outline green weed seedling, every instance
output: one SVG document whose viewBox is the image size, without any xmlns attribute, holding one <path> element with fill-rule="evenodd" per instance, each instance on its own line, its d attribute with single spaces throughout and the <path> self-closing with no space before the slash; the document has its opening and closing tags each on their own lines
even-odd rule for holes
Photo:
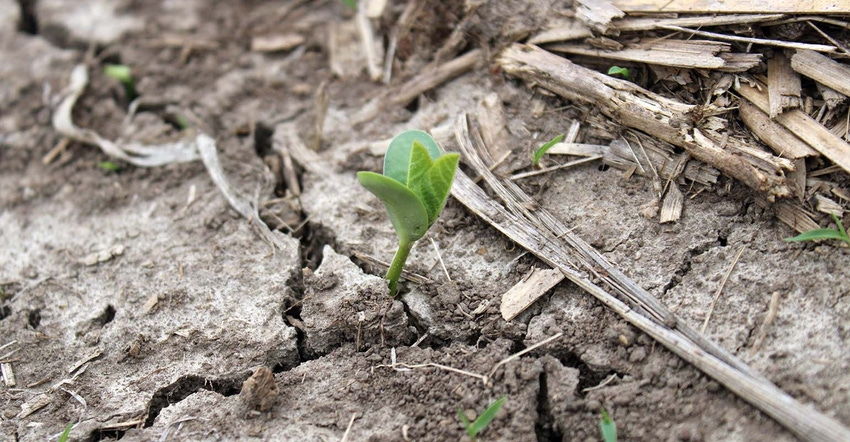
<svg viewBox="0 0 850 442">
<path fill-rule="evenodd" d="M 557 136 L 545 144 L 535 151 L 533 155 L 533 165 L 536 166 L 538 165 L 539 161 L 551 147 L 560 142 L 564 139 L 564 135 L 562 134 Z"/>
<path fill-rule="evenodd" d="M 617 66 L 612 66 L 608 69 L 607 73 L 609 76 L 618 77 L 622 78 L 626 80 L 631 80 L 630 71 L 626 68 L 621 67 Z"/>
<path fill-rule="evenodd" d="M 131 68 L 127 65 L 107 64 L 103 69 L 104 74 L 119 81 L 123 85 L 128 101 L 134 100 L 138 95 L 135 86 L 135 82 L 133 77 Z"/>
<path fill-rule="evenodd" d="M 613 419 L 612 419 L 604 408 L 601 408 L 601 414 L 600 427 L 602 435 L 604 442 L 617 442 L 618 438 L 616 425 Z"/>
<path fill-rule="evenodd" d="M 467 433 L 473 441 L 477 440 L 477 436 L 487 427 L 494 418 L 505 402 L 508 397 L 504 396 L 499 399 L 487 407 L 488 408 L 471 423 L 466 415 L 460 407 L 457 408 L 457 412 L 458 416 L 465 428 Z"/>
<path fill-rule="evenodd" d="M 121 169 L 121 167 L 117 164 L 113 162 L 109 161 L 98 162 L 97 166 L 103 170 L 109 172 L 118 173 Z"/>
<path fill-rule="evenodd" d="M 394 138 L 389 146 L 384 159 L 383 174 L 364 171 L 356 173 L 360 184 L 380 199 L 384 205 L 398 238 L 399 247 L 386 275 L 391 296 L 396 296 L 398 281 L 405 263 L 414 243 L 421 238 L 434 223 L 444 207 L 458 166 L 459 154 L 453 153 L 443 153 L 434 139 L 424 131 L 412 130 L 403 133 Z"/>
<path fill-rule="evenodd" d="M 65 442 L 68 440 L 69 436 L 74 424 L 73 421 L 66 426 L 64 430 L 61 434 L 58 439 L 58 442 Z"/>
<path fill-rule="evenodd" d="M 817 229 L 805 232 L 797 236 L 790 238 L 786 238 L 783 240 L 790 242 L 808 241 L 826 239 L 834 239 L 843 241 L 849 245 L 850 245 L 850 237 L 841 222 L 841 221 L 836 215 L 832 214 L 832 216 L 837 226 L 837 229 L 832 229 L 828 228 L 822 229 Z"/>
</svg>

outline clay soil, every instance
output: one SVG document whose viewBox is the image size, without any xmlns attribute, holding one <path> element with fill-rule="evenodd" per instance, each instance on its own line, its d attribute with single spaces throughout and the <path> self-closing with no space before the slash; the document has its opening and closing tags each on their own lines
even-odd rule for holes
<svg viewBox="0 0 850 442">
<path fill-rule="evenodd" d="M 381 160 L 368 146 L 410 128 L 430 129 L 450 123 L 494 93 L 507 109 L 509 142 L 517 164 L 525 164 L 532 150 L 591 112 L 504 76 L 487 61 L 403 107 L 390 107 L 373 120 L 353 127 L 349 118 L 387 86 L 369 80 L 360 59 L 343 60 L 343 74 L 330 70 L 328 40 L 332 24 L 352 21 L 353 12 L 341 2 L 99 0 L 88 2 L 38 1 L 22 22 L 16 1 L 0 0 L 0 360 L 14 372 L 15 385 L 0 384 L 0 441 L 54 441 L 69 422 L 75 424 L 70 440 L 312 440 L 425 441 L 468 440 L 457 416 L 458 407 L 474 415 L 503 395 L 508 401 L 479 440 L 527 441 L 600 440 L 599 419 L 602 406 L 615 418 L 621 440 L 726 441 L 795 441 L 781 426 L 638 331 L 574 285 L 563 282 L 510 323 L 498 312 L 501 295 L 541 263 L 452 199 L 434 227 L 416 247 L 407 266 L 429 282 L 407 282 L 399 299 L 388 298 L 381 267 L 356 258 L 356 253 L 390 261 L 396 239 L 379 201 L 356 184 L 355 171 L 380 169 Z M 850 426 L 850 252 L 832 243 L 792 244 L 781 241 L 795 233 L 757 205 L 748 189 L 724 176 L 715 188 L 688 191 L 682 220 L 663 225 L 645 213 L 657 197 L 652 181 L 591 163 L 520 181 L 524 189 L 691 325 L 699 328 L 726 271 L 743 248 L 704 332 L 800 401 Z M 226 201 L 200 161 L 144 169 L 111 159 L 94 146 L 73 142 L 47 164 L 43 159 L 61 140 L 50 120 L 75 65 L 88 65 L 92 80 L 74 111 L 74 122 L 110 138 L 154 143 L 182 136 L 180 119 L 215 138 L 225 171 L 238 191 L 261 204 L 263 218 L 284 244 L 273 249 Z M 462 3 L 427 1 L 426 11 L 399 45 L 394 85 L 403 82 L 426 64 L 465 15 Z M 484 48 L 491 58 L 519 29 L 531 28 L 550 11 L 566 10 L 565 2 L 531 1 L 480 9 L 469 27 L 468 49 Z M 317 153 L 328 166 L 321 174 L 299 167 L 300 207 L 277 176 L 276 131 L 289 126 L 311 147 L 316 133 L 316 97 L 323 88 L 329 102 Z M 101 72 L 107 62 L 131 65 L 143 105 L 130 119 L 125 89 Z M 297 33 L 305 40 L 292 50 L 275 53 L 251 51 L 252 36 Z M 486 384 L 479 379 L 501 360 L 559 332 L 564 336 L 498 368 Z M 389 30 L 407 2 L 392 1 L 378 28 Z M 772 294 L 779 293 L 778 315 L 759 340 Z M 588 132 L 583 142 L 605 143 Z M 443 147 L 457 150 L 450 136 Z"/>
</svg>

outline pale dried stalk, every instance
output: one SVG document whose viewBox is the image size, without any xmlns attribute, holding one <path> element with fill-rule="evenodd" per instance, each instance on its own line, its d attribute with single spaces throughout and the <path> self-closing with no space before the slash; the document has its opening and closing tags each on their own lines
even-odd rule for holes
<svg viewBox="0 0 850 442">
<path fill-rule="evenodd" d="M 544 262 L 558 269 L 569 279 L 632 324 L 655 339 L 663 345 L 773 418 L 803 440 L 812 441 L 850 440 L 850 430 L 834 420 L 801 404 L 731 355 L 725 361 L 705 351 L 704 345 L 719 347 L 703 338 L 700 345 L 683 334 L 684 325 L 668 312 L 665 318 L 676 330 L 669 328 L 654 315 L 652 319 L 639 313 L 639 309 L 647 312 L 647 306 L 630 307 L 592 282 L 589 278 L 577 271 L 572 254 L 568 252 L 563 242 L 567 237 L 592 250 L 588 245 L 567 231 L 562 236 L 556 235 L 557 231 L 545 230 L 516 211 L 523 201 L 514 201 L 510 211 L 493 201 L 464 173 L 458 172 L 452 188 L 452 195 L 473 212 L 495 228 L 534 254 Z M 512 183 L 501 183 L 489 171 L 478 156 L 479 151 L 472 147 L 465 119 L 462 115 L 456 136 L 464 151 L 465 157 L 490 185 L 499 184 L 502 196 L 512 198 L 505 187 Z M 610 274 L 619 272 L 607 262 L 608 268 L 599 268 L 599 276 L 606 275 L 611 282 L 635 284 L 623 275 L 616 279 L 611 279 Z M 549 215 L 543 209 L 535 214 Z"/>
<path fill-rule="evenodd" d="M 482 57 L 481 50 L 476 49 L 441 65 L 431 67 L 412 79 L 401 85 L 390 88 L 372 100 L 360 111 L 352 117 L 352 125 L 362 124 L 375 118 L 384 110 L 391 107 L 405 105 L 421 94 L 473 68 Z"/>
<path fill-rule="evenodd" d="M 821 54 L 812 51 L 800 50 L 791 58 L 791 65 L 792 69 L 802 74 L 847 96 L 850 96 L 850 66 L 839 63 Z"/>
</svg>

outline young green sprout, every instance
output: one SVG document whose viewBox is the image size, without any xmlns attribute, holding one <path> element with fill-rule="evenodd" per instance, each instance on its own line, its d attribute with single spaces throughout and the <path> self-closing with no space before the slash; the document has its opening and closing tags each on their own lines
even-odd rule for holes
<svg viewBox="0 0 850 442">
<path fill-rule="evenodd" d="M 487 407 L 487 409 L 471 423 L 469 419 L 460 407 L 457 408 L 457 413 L 459 418 L 463 424 L 468 434 L 473 441 L 477 440 L 477 435 L 487 427 L 494 418 L 503 405 L 507 398 L 505 395 L 499 399 Z"/>
<path fill-rule="evenodd" d="M 827 228 L 823 229 L 817 229 L 805 232 L 795 237 L 790 238 L 786 238 L 783 240 L 790 242 L 806 241 L 826 239 L 835 239 L 843 241 L 849 245 L 850 245 L 850 237 L 842 224 L 840 219 L 836 215 L 832 214 L 832 216 L 837 226 L 837 229 L 831 229 Z"/>
<path fill-rule="evenodd" d="M 392 140 L 384 158 L 383 174 L 363 171 L 356 173 L 360 184 L 380 199 L 384 205 L 398 238 L 399 247 L 385 277 L 389 282 L 390 296 L 396 296 L 398 289 L 398 281 L 405 263 L 414 243 L 421 238 L 434 223 L 444 207 L 458 166 L 459 155 L 455 153 L 443 153 L 434 139 L 424 131 L 412 130 L 400 134 Z"/>
<path fill-rule="evenodd" d="M 600 427 L 603 439 L 604 442 L 617 442 L 618 438 L 616 425 L 613 419 L 612 419 L 604 408 L 601 408 L 601 414 Z"/>
<path fill-rule="evenodd" d="M 134 100 L 138 95 L 135 88 L 135 84 L 131 69 L 128 65 L 107 64 L 103 69 L 104 74 L 119 81 L 123 85 L 128 101 Z"/>
<path fill-rule="evenodd" d="M 536 166 L 538 165 L 539 161 L 548 150 L 556 144 L 560 142 L 564 139 L 564 135 L 562 134 L 557 136 L 537 149 L 533 155 L 532 160 L 533 158 L 533 165 Z"/>
<path fill-rule="evenodd" d="M 626 68 L 621 67 L 617 66 L 611 66 L 606 73 L 610 76 L 616 77 L 620 77 L 626 80 L 631 80 L 630 71 Z"/>
</svg>

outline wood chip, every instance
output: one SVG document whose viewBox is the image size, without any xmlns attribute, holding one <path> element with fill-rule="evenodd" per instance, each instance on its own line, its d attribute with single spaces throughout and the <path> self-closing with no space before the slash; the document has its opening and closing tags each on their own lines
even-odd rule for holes
<svg viewBox="0 0 850 442">
<path fill-rule="evenodd" d="M 501 99 L 497 93 L 491 93 L 478 103 L 476 113 L 478 117 L 482 132 L 482 136 L 487 144 L 488 151 L 492 158 L 501 158 L 510 151 L 509 143 L 510 135 L 507 130 L 507 118 L 505 109 Z"/>
<path fill-rule="evenodd" d="M 578 0 L 578 5 L 575 17 L 590 28 L 604 34 L 608 33 L 611 24 L 611 20 L 615 18 L 622 18 L 625 14 L 612 4 L 610 0 Z"/>
<path fill-rule="evenodd" d="M 258 52 L 279 52 L 288 51 L 304 43 L 305 38 L 299 34 L 293 33 L 286 33 L 288 34 L 283 34 L 256 36 L 251 39 L 251 51 Z"/>
<path fill-rule="evenodd" d="M 674 39 L 631 44 L 620 50 L 600 50 L 585 44 L 561 44 L 549 45 L 545 48 L 550 51 L 605 58 L 615 60 L 675 67 L 701 69 L 719 69 L 726 66 L 726 61 L 717 55 L 722 52 L 729 52 L 731 45 L 727 43 L 703 40 L 683 40 Z M 760 57 L 756 57 L 749 65 L 736 64 L 736 71 L 743 72 L 757 65 L 760 61 Z"/>
<path fill-rule="evenodd" d="M 846 96 L 850 96 L 850 66 L 835 61 L 823 55 L 813 51 L 805 50 L 799 50 L 791 57 L 791 67 L 797 72 L 808 77 L 841 93 Z"/>
<path fill-rule="evenodd" d="M 677 183 L 670 183 L 669 188 L 663 200 L 661 209 L 659 222 L 662 224 L 675 222 L 679 220 L 681 216 L 683 208 L 684 197 L 682 193 L 679 189 Z"/>
<path fill-rule="evenodd" d="M 0 369 L 4 383 L 7 388 L 12 388 L 16 386 L 16 380 L 13 368 L 11 363 L 3 362 L 5 363 L 0 363 Z"/>
<path fill-rule="evenodd" d="M 770 110 L 769 115 L 772 120 L 786 109 L 793 108 L 799 108 L 801 105 L 801 84 L 799 75 L 792 69 L 787 59 L 781 51 L 777 51 L 774 55 L 768 62 L 768 90 Z"/>
<path fill-rule="evenodd" d="M 802 111 L 798 109 L 792 109 L 777 116 L 776 121 L 796 135 L 800 139 L 806 142 L 815 150 L 819 152 L 846 171 L 850 172 L 850 144 L 837 137 Z M 738 89 L 740 94 L 759 108 L 763 112 L 769 112 L 769 106 L 767 94 L 762 90 L 742 83 Z"/>
<path fill-rule="evenodd" d="M 814 149 L 787 129 L 769 118 L 768 114 L 760 110 L 757 106 L 746 100 L 739 101 L 739 114 L 742 120 L 749 129 L 763 142 L 773 150 L 776 154 L 785 158 L 796 159 L 820 155 Z"/>
<path fill-rule="evenodd" d="M 565 277 L 558 269 L 539 269 L 535 268 L 530 275 L 519 282 L 502 295 L 500 309 L 502 316 L 506 321 L 510 321 L 514 319 L 522 312 L 533 304 L 536 300 L 562 281 Z"/>
<path fill-rule="evenodd" d="M 819 212 L 837 216 L 842 219 L 844 212 L 843 207 L 839 204 L 831 199 L 823 195 L 819 194 L 814 194 L 815 204 L 815 209 Z"/>
<path fill-rule="evenodd" d="M 613 4 L 623 11 L 631 13 L 638 12 L 690 13 L 699 14 L 724 13 L 767 13 L 800 14 L 845 14 L 850 13 L 850 3 L 833 0 L 797 0 L 775 1 L 753 0 L 720 1 L 715 0 L 613 0 Z"/>
<path fill-rule="evenodd" d="M 722 26 L 748 24 L 773 21 L 783 18 L 783 14 L 760 14 L 750 15 L 739 14 L 735 15 L 711 16 L 706 15 L 694 17 L 668 18 L 641 17 L 637 18 L 628 17 L 620 20 L 613 20 L 612 23 L 621 34 L 625 32 L 646 31 L 657 29 L 662 25 L 669 25 L 696 28 L 707 26 Z M 546 43 L 566 41 L 589 38 L 593 36 L 591 29 L 577 20 L 571 19 L 555 19 L 548 29 L 530 38 L 529 43 L 538 45 Z"/>
<path fill-rule="evenodd" d="M 26 402 L 21 406 L 21 410 L 17 416 L 18 419 L 22 419 L 27 417 L 38 411 L 48 405 L 52 402 L 52 396 L 45 394 L 39 394 Z"/>
</svg>

